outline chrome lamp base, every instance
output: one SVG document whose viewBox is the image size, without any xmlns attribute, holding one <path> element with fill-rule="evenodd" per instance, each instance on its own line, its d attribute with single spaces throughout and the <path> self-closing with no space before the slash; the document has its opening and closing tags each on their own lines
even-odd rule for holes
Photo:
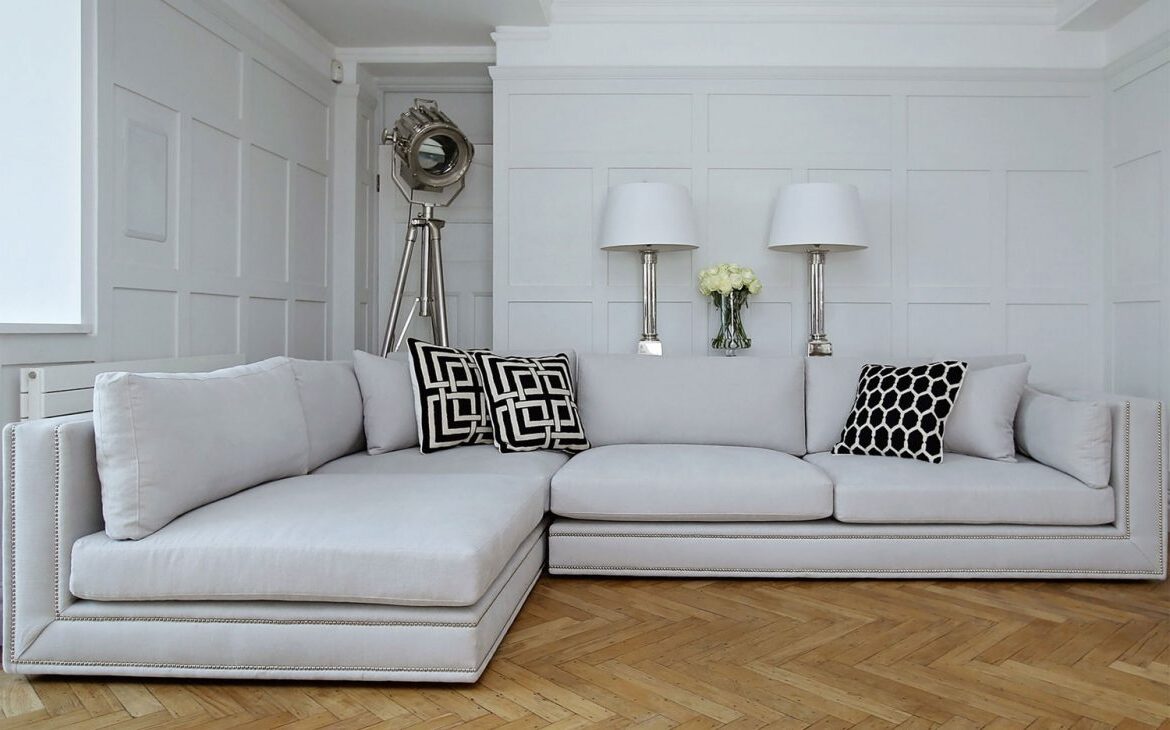
<svg viewBox="0 0 1170 730">
<path fill-rule="evenodd" d="M 662 356 L 662 344 L 660 340 L 656 339 L 641 339 L 638 343 L 637 354 L 641 355 Z"/>
<path fill-rule="evenodd" d="M 807 355 L 811 357 L 818 356 L 832 356 L 832 344 L 826 339 L 815 340 L 811 339 L 807 344 Z"/>
</svg>

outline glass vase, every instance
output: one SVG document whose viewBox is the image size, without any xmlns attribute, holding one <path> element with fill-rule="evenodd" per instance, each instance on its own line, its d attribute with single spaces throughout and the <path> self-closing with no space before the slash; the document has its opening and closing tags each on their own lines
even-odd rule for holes
<svg viewBox="0 0 1170 730">
<path fill-rule="evenodd" d="M 711 295 L 714 306 L 719 311 L 719 329 L 711 344 L 712 348 L 716 350 L 722 350 L 726 356 L 735 356 L 738 350 L 750 348 L 752 340 L 746 335 L 741 314 L 742 308 L 747 304 L 748 292 L 741 290 L 735 290 L 727 294 L 715 293 Z"/>
</svg>

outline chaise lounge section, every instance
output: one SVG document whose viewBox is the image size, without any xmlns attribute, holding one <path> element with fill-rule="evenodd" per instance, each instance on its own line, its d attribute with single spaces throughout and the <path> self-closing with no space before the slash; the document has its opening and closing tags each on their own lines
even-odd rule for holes
<svg viewBox="0 0 1170 730">
<path fill-rule="evenodd" d="M 330 430 L 302 451 L 333 458 L 307 474 L 262 483 L 193 509 L 140 540 L 113 539 L 106 534 L 93 419 L 89 414 L 15 424 L 5 428 L 4 667 L 12 673 L 121 674 L 160 676 L 473 682 L 478 678 L 544 568 L 549 478 L 567 457 L 554 453 L 521 454 L 505 459 L 490 447 L 469 447 L 424 457 L 414 448 L 379 455 L 320 453 L 322 443 L 361 444 L 361 400 L 351 366 L 331 362 L 331 373 L 283 394 Z M 200 420 L 198 428 L 230 432 L 233 413 Z M 280 438 L 298 439 L 296 424 L 286 424 Z M 283 359 L 301 371 L 321 365 Z M 305 387 L 320 389 L 321 398 L 306 397 Z M 329 412 L 312 412 L 323 402 Z"/>
</svg>

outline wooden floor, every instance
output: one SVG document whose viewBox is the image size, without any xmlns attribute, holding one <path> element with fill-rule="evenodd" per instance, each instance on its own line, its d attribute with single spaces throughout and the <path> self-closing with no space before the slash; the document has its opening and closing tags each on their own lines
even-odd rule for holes
<svg viewBox="0 0 1170 730">
<path fill-rule="evenodd" d="M 144 681 L 0 677 L 0 705 L 3 727 L 287 727 L 291 728 L 448 727 L 466 723 L 478 727 L 705 727 L 1106 728 L 1170 727 L 1170 583 L 724 581 L 545 578 L 541 580 L 482 680 L 474 686 Z"/>
</svg>

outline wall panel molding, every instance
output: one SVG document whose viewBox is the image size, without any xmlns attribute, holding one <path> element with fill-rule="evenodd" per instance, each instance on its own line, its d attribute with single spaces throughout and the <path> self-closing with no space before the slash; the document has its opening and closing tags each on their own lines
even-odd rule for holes
<svg viewBox="0 0 1170 730">
<path fill-rule="evenodd" d="M 1113 67 L 1105 85 L 1107 89 L 1105 151 L 1107 169 L 1104 188 L 1109 222 L 1104 272 L 1109 383 L 1113 389 L 1170 402 L 1170 47 L 1164 35 L 1157 44 Z"/>
<path fill-rule="evenodd" d="M 97 310 L 97 359 L 127 359 L 243 352 L 249 360 L 296 351 L 304 356 L 323 357 L 328 354 L 330 282 L 328 274 L 331 146 L 329 119 L 333 86 L 263 38 L 220 5 L 182 0 L 114 0 L 97 7 L 99 59 L 96 108 L 99 122 L 97 185 L 116 194 L 98 197 Z"/>
<path fill-rule="evenodd" d="M 696 291 L 698 269 L 727 260 L 751 266 L 761 275 L 765 290 L 751 301 L 746 320 L 754 343 L 750 354 L 801 355 L 808 330 L 804 256 L 767 251 L 765 243 L 775 191 L 788 182 L 841 181 L 859 185 L 871 230 L 871 248 L 863 252 L 829 255 L 826 286 L 829 333 L 839 353 L 878 357 L 952 355 L 1025 350 L 1048 381 L 1082 387 L 1103 384 L 1104 311 L 1092 272 L 1102 253 L 1102 213 L 1092 205 L 1092 193 L 1103 184 L 1101 78 L 1090 73 L 867 72 L 801 70 L 785 77 L 738 69 L 495 69 L 496 138 L 493 305 L 495 348 L 570 346 L 596 351 L 633 352 L 639 329 L 638 257 L 598 250 L 596 236 L 609 184 L 636 180 L 677 182 L 690 187 L 703 237 L 699 251 L 660 255 L 659 327 L 667 354 L 708 353 L 715 320 L 711 304 Z M 689 132 L 664 150 L 639 147 L 649 110 L 664 128 Z M 1039 342 L 1035 336 L 1048 327 L 1078 334 Z M 589 142 L 598 128 L 611 131 L 606 146 Z M 541 251 L 565 249 L 542 264 Z"/>
</svg>

